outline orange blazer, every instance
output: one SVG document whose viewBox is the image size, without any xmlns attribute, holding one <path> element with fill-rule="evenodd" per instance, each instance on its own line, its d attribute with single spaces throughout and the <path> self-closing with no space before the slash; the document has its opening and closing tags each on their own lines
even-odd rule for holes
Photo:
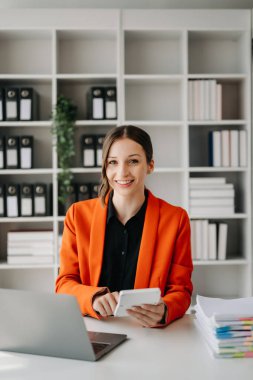
<svg viewBox="0 0 253 380">
<path fill-rule="evenodd" d="M 186 311 L 190 304 L 192 289 L 191 275 L 193 268 L 191 255 L 190 234 L 190 225 L 188 215 L 184 209 L 172 205 L 156 197 L 149 191 L 147 205 L 137 265 L 134 288 L 142 288 L 159 287 L 164 301 L 168 309 L 166 324 L 182 316 Z M 99 319 L 101 317 L 92 309 L 92 300 L 94 295 L 99 292 L 104 292 L 106 288 L 98 287 L 103 259 L 104 242 L 107 216 L 107 206 L 102 207 L 100 199 L 95 199 L 74 203 L 69 209 L 66 215 L 60 255 L 60 271 L 56 283 L 56 292 L 75 295 L 80 306 L 81 312 Z"/>
</svg>

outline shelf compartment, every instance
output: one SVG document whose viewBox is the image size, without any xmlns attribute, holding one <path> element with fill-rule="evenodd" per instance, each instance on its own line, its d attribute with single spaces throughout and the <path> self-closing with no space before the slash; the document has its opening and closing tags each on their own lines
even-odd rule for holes
<svg viewBox="0 0 253 380">
<path fill-rule="evenodd" d="M 189 154 L 190 170 L 192 171 L 196 170 L 197 171 L 202 169 L 203 170 L 213 171 L 217 170 L 224 171 L 243 171 L 247 170 L 245 166 L 239 167 L 234 167 L 230 166 L 226 167 L 217 167 L 209 166 L 210 157 L 210 140 L 210 133 L 214 131 L 230 130 L 245 130 L 245 126 L 240 124 L 238 125 L 227 125 L 221 128 L 221 126 L 217 125 L 207 126 L 209 125 L 198 125 L 198 129 L 196 126 L 190 126 L 189 131 Z"/>
<path fill-rule="evenodd" d="M 183 72 L 183 63 L 182 33 L 175 31 L 125 31 L 125 74 L 179 74 Z"/>
<path fill-rule="evenodd" d="M 96 31 L 78 30 L 71 30 L 61 31 L 57 31 L 57 72 L 64 74 L 72 73 L 79 74 L 97 74 L 101 73 L 116 74 L 117 70 L 117 36 L 115 31 L 105 30 Z"/>
<path fill-rule="evenodd" d="M 245 265 L 225 265 L 196 265 L 194 269 L 192 277 L 194 291 L 193 298 L 195 294 L 200 294 L 204 296 L 227 298 L 242 297 L 249 293 L 249 290 L 244 288 L 250 287 L 250 282 L 246 281 L 245 283 Z"/>
<path fill-rule="evenodd" d="M 50 173 L 50 168 L 52 172 L 52 134 L 49 128 L 32 128 L 25 126 L 19 127 L 11 127 L 13 128 L 5 127 L 1 127 L 1 135 L 6 137 L 15 136 L 33 136 L 33 169 L 26 170 L 20 169 L 5 169 L 1 171 L 1 174 L 19 174 L 23 173 L 40 174 L 45 174 Z M 37 168 L 37 173 L 35 172 Z"/>
<path fill-rule="evenodd" d="M 3 264 L 3 269 L 9 269 L 7 270 L 1 270 L 0 287 L 4 288 L 15 289 L 31 290 L 36 291 L 41 291 L 43 288 L 43 291 L 53 293 L 55 285 L 54 270 L 54 266 L 46 266 L 42 265 L 34 266 L 8 266 L 7 264 Z M 15 271 L 12 274 L 11 271 Z"/>
<path fill-rule="evenodd" d="M 241 56 L 247 56 L 248 46 L 247 33 L 244 31 L 234 31 L 190 31 L 188 36 L 189 65 L 188 70 L 190 74 L 210 73 L 215 74 L 242 74 L 247 73 L 247 60 L 242 60 Z"/>
<path fill-rule="evenodd" d="M 155 124 L 151 126 L 142 126 L 142 130 L 143 129 L 150 135 L 153 146 L 154 153 L 155 167 L 160 168 L 160 167 L 171 168 L 179 168 L 183 166 L 183 159 L 184 155 L 183 148 L 183 129 L 177 126 L 177 125 L 166 128 L 162 126 L 156 126 Z"/>
<path fill-rule="evenodd" d="M 57 92 L 58 96 L 63 95 L 68 98 L 72 100 L 74 104 L 78 107 L 77 114 L 77 120 L 87 120 L 88 109 L 87 108 L 87 94 L 91 87 L 96 86 L 106 87 L 107 86 L 116 86 L 116 79 L 101 78 L 102 77 L 98 79 L 85 79 L 81 81 L 77 80 L 73 80 L 59 79 L 57 83 Z M 115 123 L 115 120 L 110 120 L 110 123 Z M 102 121 L 109 121 L 107 120 L 99 120 Z M 90 121 L 93 122 L 93 120 Z"/>
<path fill-rule="evenodd" d="M 182 120 L 182 86 L 181 82 L 176 80 L 174 81 L 136 81 L 128 80 L 125 84 L 125 119 L 130 120 L 151 121 L 155 120 L 160 121 L 178 121 Z"/>
<path fill-rule="evenodd" d="M 15 87 L 19 88 L 26 87 L 30 87 L 34 89 L 38 96 L 37 101 L 38 99 L 38 116 L 37 120 L 40 122 L 45 122 L 49 123 L 52 116 L 52 81 L 48 79 L 8 79 L 0 79 L 0 87 Z M 27 125 L 31 124 L 28 120 Z M 14 125 L 12 121 L 10 125 Z M 20 123 L 19 121 L 14 123 Z M 37 121 L 33 121 L 32 123 L 34 123 Z M 22 123 L 21 125 L 23 125 L 23 121 Z M 9 122 L 4 122 L 7 123 Z"/>
<path fill-rule="evenodd" d="M 214 172 L 207 172 L 204 171 L 200 172 L 192 172 L 190 178 L 197 177 L 209 178 L 214 177 L 226 177 L 226 184 L 231 183 L 234 185 L 235 193 L 235 213 L 243 214 L 248 210 L 247 205 L 247 197 L 248 181 L 248 172 L 235 171 L 219 172 L 220 171 Z M 234 214 L 230 215 L 227 215 L 232 217 Z M 194 215 L 195 218 L 199 215 Z M 202 218 L 204 216 L 198 216 Z M 214 217 L 212 214 L 212 218 Z"/>
<path fill-rule="evenodd" d="M 11 74 L 15 75 L 28 74 L 52 74 L 52 35 L 51 31 L 41 30 L 0 30 L 0 49 L 1 53 L 0 68 L 0 74 Z"/>
<path fill-rule="evenodd" d="M 184 197 L 184 177 L 183 173 L 174 172 L 168 173 L 169 172 L 163 173 L 156 172 L 147 177 L 146 182 L 147 188 L 153 192 L 157 197 L 161 198 L 170 203 L 174 205 L 182 206 Z"/>
</svg>

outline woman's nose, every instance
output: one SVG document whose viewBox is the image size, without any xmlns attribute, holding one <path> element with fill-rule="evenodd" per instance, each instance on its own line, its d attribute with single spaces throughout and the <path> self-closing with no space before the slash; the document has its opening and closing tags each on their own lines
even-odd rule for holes
<svg viewBox="0 0 253 380">
<path fill-rule="evenodd" d="M 119 165 L 118 168 L 118 175 L 119 175 L 123 177 L 128 175 L 128 166 L 124 163 L 123 163 Z"/>
</svg>

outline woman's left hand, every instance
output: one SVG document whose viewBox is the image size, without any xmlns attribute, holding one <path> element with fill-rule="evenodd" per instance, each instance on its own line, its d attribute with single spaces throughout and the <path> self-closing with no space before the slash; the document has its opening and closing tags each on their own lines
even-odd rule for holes
<svg viewBox="0 0 253 380">
<path fill-rule="evenodd" d="M 127 310 L 129 315 L 134 318 L 135 318 L 137 322 L 141 324 L 144 327 L 154 327 L 160 323 L 164 315 L 165 310 L 166 306 L 162 299 L 161 299 L 159 303 L 160 304 L 154 305 L 148 304 L 144 304 L 140 306 L 135 306 L 130 309 Z"/>
</svg>

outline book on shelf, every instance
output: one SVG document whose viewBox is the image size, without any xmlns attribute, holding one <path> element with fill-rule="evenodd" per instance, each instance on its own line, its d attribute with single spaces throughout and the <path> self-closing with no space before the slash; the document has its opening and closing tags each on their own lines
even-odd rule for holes
<svg viewBox="0 0 253 380">
<path fill-rule="evenodd" d="M 209 165 L 215 167 L 220 167 L 221 165 L 221 133 L 218 131 L 212 131 L 210 132 L 209 133 L 209 138 L 208 136 L 209 142 Z"/>
<path fill-rule="evenodd" d="M 246 167 L 247 165 L 247 134 L 245 130 L 240 130 L 239 133 L 239 163 L 240 167 Z"/>
<path fill-rule="evenodd" d="M 218 233 L 218 260 L 225 260 L 226 258 L 227 247 L 227 243 L 228 225 L 225 223 L 221 223 L 219 224 Z"/>
<path fill-rule="evenodd" d="M 25 240 L 32 240 L 37 241 L 41 240 L 46 241 L 44 240 L 49 240 L 53 241 L 54 237 L 53 232 L 52 230 L 12 230 L 8 232 L 8 239 L 9 241 L 13 241 L 18 240 L 18 241 Z"/>
<path fill-rule="evenodd" d="M 194 80 L 188 80 L 188 112 L 190 120 L 222 120 L 222 85 L 218 83 L 215 79 L 207 79 L 209 80 L 201 79 Z"/>
<path fill-rule="evenodd" d="M 38 264 L 52 264 L 54 263 L 54 259 L 53 255 L 28 255 L 16 255 L 18 256 L 10 255 L 12 256 L 7 256 L 7 263 L 11 265 Z"/>
<path fill-rule="evenodd" d="M 40 247 L 35 248 L 33 247 L 28 246 L 18 247 L 12 247 L 8 246 L 7 249 L 7 254 L 8 256 L 13 255 L 34 255 L 43 256 L 52 255 L 54 254 L 53 247 L 48 248 Z"/>
<path fill-rule="evenodd" d="M 208 135 L 209 166 L 218 167 L 242 167 L 246 166 L 247 162 L 247 150 L 246 131 L 232 130 L 223 130 L 221 131 L 210 131 Z"/>
<path fill-rule="evenodd" d="M 230 133 L 230 166 L 233 167 L 239 167 L 239 131 L 237 130 L 231 130 Z"/>
<path fill-rule="evenodd" d="M 208 207 L 213 206 L 232 206 L 234 209 L 234 197 L 227 197 L 225 198 L 207 198 L 209 199 L 203 198 L 190 198 L 190 206 L 207 206 L 208 204 Z"/>
<path fill-rule="evenodd" d="M 194 260 L 205 260 L 203 261 L 212 260 L 226 260 L 228 224 L 224 223 L 211 223 L 206 219 L 197 219 L 190 221 L 191 227 L 191 238 L 192 256 Z"/>
<path fill-rule="evenodd" d="M 209 223 L 208 226 L 208 259 L 211 260 L 216 260 L 217 258 L 217 225 L 214 223 Z"/>
<path fill-rule="evenodd" d="M 227 130 L 222 130 L 221 133 L 221 166 L 225 167 L 229 167 L 230 165 L 230 146 L 229 135 L 229 131 Z"/>
<path fill-rule="evenodd" d="M 190 213 L 192 217 L 201 217 L 205 216 L 210 217 L 210 216 L 214 217 L 221 216 L 232 216 L 234 213 L 234 207 L 228 206 L 202 206 L 193 206 L 191 207 L 190 208 Z"/>
<path fill-rule="evenodd" d="M 226 187 L 218 189 L 217 188 L 213 189 L 206 188 L 204 189 L 194 189 L 190 188 L 190 198 L 221 198 L 219 199 L 226 198 L 230 198 L 235 196 L 235 192 L 234 188 L 224 188 Z"/>
<path fill-rule="evenodd" d="M 224 177 L 190 177 L 189 180 L 189 184 L 192 185 L 213 185 L 226 184 L 226 178 Z"/>
</svg>

